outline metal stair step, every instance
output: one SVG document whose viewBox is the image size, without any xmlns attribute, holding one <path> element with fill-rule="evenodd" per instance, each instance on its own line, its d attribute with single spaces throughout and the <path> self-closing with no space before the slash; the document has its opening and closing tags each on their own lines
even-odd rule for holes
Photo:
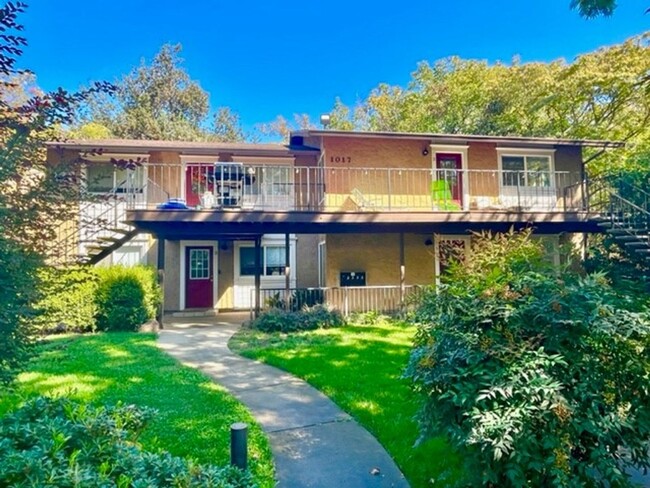
<svg viewBox="0 0 650 488">
<path fill-rule="evenodd" d="M 111 243 L 111 244 L 120 240 L 121 240 L 121 237 L 103 236 L 101 236 L 97 238 L 97 241 L 102 242 Z"/>
<path fill-rule="evenodd" d="M 615 236 L 622 235 L 631 235 L 635 236 L 642 235 L 647 235 L 648 229 L 646 228 L 641 228 L 616 227 L 612 228 L 608 228 L 606 232 Z"/>
<path fill-rule="evenodd" d="M 627 234 L 623 234 L 625 235 L 617 235 L 616 234 L 615 239 L 620 242 L 634 242 L 638 241 L 643 238 L 643 236 L 637 235 Z"/>
<path fill-rule="evenodd" d="M 626 242 L 625 245 L 626 246 L 630 248 L 637 248 L 639 249 L 650 248 L 650 243 L 646 240 L 638 240 L 640 241 L 630 242 Z"/>
<path fill-rule="evenodd" d="M 133 228 L 111 228 L 107 230 L 109 231 L 118 234 L 126 235 L 127 234 L 131 232 L 132 232 Z"/>
</svg>

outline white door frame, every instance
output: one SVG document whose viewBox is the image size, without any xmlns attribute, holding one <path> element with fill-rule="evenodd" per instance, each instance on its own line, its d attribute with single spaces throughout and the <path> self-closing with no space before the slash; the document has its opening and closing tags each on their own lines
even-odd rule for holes
<svg viewBox="0 0 650 488">
<path fill-rule="evenodd" d="M 465 211 L 469 210 L 470 190 L 469 185 L 468 164 L 468 153 L 469 145 L 451 145 L 431 144 L 430 146 L 432 158 L 432 169 L 434 172 L 437 168 L 437 154 L 459 154 L 461 158 L 462 189 L 463 193 L 462 198 L 463 199 L 462 206 Z"/>
<path fill-rule="evenodd" d="M 180 282 L 179 286 L 180 294 L 179 307 L 181 311 L 186 309 L 186 263 L 186 251 L 187 247 L 210 247 L 213 249 L 212 254 L 213 291 L 213 309 L 217 310 L 218 292 L 218 273 L 219 269 L 218 252 L 219 245 L 218 241 L 194 240 L 180 240 L 180 254 L 179 258 L 180 266 Z"/>
</svg>

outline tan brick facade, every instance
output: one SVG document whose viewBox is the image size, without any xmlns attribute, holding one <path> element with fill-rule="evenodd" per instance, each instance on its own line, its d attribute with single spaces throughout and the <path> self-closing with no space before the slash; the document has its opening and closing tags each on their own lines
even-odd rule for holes
<svg viewBox="0 0 650 488">
<path fill-rule="evenodd" d="M 370 286 L 397 285 L 400 281 L 400 257 L 399 234 L 335 234 L 327 236 L 326 244 L 327 279 L 326 287 L 339 287 L 339 276 L 340 272 L 361 271 L 366 273 L 366 284 Z M 432 236 L 417 234 L 405 234 L 404 239 L 405 253 L 405 284 L 410 285 L 420 284 L 424 285 L 433 283 L 434 277 L 434 262 L 433 247 L 425 243 Z"/>
</svg>

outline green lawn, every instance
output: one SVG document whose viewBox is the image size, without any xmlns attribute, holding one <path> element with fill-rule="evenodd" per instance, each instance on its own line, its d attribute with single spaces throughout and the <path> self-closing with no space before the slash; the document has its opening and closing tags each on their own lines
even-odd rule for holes
<svg viewBox="0 0 650 488">
<path fill-rule="evenodd" d="M 458 457 L 441 437 L 414 448 L 418 430 L 413 420 L 419 400 L 400 377 L 407 363 L 415 327 L 380 320 L 371 326 L 355 326 L 298 333 L 290 335 L 267 334 L 242 328 L 232 339 L 229 346 L 235 351 L 245 356 L 254 358 L 288 371 L 304 379 L 323 392 L 376 436 L 400 467 L 413 488 L 445 484 L 460 475 Z M 443 472 L 448 472 L 449 478 L 444 479 Z"/>
<path fill-rule="evenodd" d="M 19 376 L 15 392 L 0 391 L 0 414 L 14 408 L 23 398 L 43 394 L 52 395 L 65 394 L 76 399 L 97 404 L 114 404 L 118 401 L 157 408 L 158 414 L 148 427 L 140 440 L 144 448 L 150 450 L 166 450 L 175 455 L 193 458 L 201 463 L 229 464 L 229 425 L 237 420 L 249 423 L 249 435 L 250 469 L 261 487 L 273 487 L 273 465 L 268 440 L 245 408 L 221 387 L 214 384 L 200 372 L 181 365 L 156 347 L 154 334 L 111 333 L 57 338 L 48 341 L 39 346 L 39 354 L 29 365 L 27 371 Z"/>
</svg>

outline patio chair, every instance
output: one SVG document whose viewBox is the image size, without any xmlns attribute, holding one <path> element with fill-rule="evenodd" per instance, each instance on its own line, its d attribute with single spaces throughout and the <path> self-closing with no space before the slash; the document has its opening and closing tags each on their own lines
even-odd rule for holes
<svg viewBox="0 0 650 488">
<path fill-rule="evenodd" d="M 434 209 L 439 210 L 460 210 L 460 206 L 457 202 L 453 200 L 453 196 L 450 187 L 449 182 L 441 179 L 432 181 L 431 186 L 431 192 Z"/>
<path fill-rule="evenodd" d="M 376 203 L 368 198 L 357 188 L 353 188 L 351 191 L 352 199 L 357 206 L 362 210 L 376 210 Z"/>
</svg>

